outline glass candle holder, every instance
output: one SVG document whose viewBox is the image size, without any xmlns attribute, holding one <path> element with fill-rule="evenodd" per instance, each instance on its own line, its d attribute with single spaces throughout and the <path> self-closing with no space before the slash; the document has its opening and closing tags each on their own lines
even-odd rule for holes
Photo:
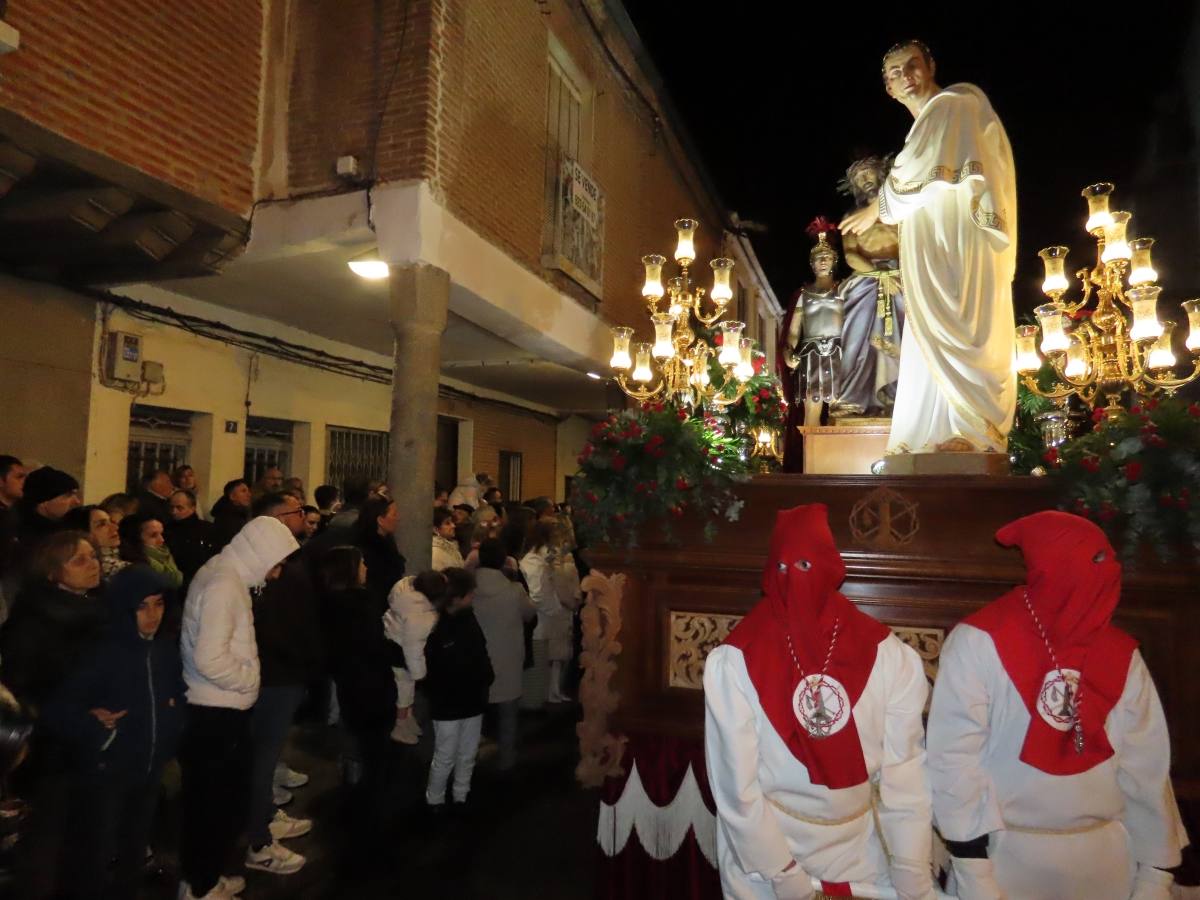
<svg viewBox="0 0 1200 900">
<path fill-rule="evenodd" d="M 1043 293 L 1049 296 L 1060 294 L 1068 289 L 1069 282 L 1065 272 L 1065 260 L 1069 250 L 1066 246 L 1055 246 L 1045 248 L 1037 254 L 1043 259 L 1045 275 L 1042 285 Z"/>
<path fill-rule="evenodd" d="M 1131 213 L 1124 211 L 1111 212 L 1111 222 L 1104 229 L 1105 246 L 1101 258 L 1102 262 L 1109 263 L 1121 260 L 1129 260 L 1131 256 L 1131 250 L 1126 238 L 1126 232 Z"/>
<path fill-rule="evenodd" d="M 1089 215 L 1085 228 L 1087 232 L 1094 234 L 1101 231 L 1110 224 L 1112 220 L 1109 210 L 1109 198 L 1114 186 L 1110 183 L 1097 183 L 1083 189 L 1082 196 L 1088 201 Z"/>
<path fill-rule="evenodd" d="M 1038 307 L 1034 310 L 1040 324 L 1042 336 L 1040 347 L 1043 354 L 1067 351 L 1070 341 L 1064 329 L 1062 309 L 1056 304 L 1046 304 Z"/>
<path fill-rule="evenodd" d="M 753 339 L 743 336 L 739 341 L 738 349 L 739 353 L 738 362 L 734 365 L 733 374 L 739 381 L 747 381 L 754 376 L 753 361 Z"/>
<path fill-rule="evenodd" d="M 1151 251 L 1156 239 L 1150 237 L 1142 237 L 1129 241 L 1132 256 L 1130 266 L 1130 273 L 1128 279 L 1130 286 L 1135 286 L 1157 282 L 1158 275 L 1152 264 L 1151 257 Z"/>
<path fill-rule="evenodd" d="M 632 364 L 630 353 L 630 342 L 634 329 L 627 327 L 616 327 L 612 329 L 613 343 L 613 353 L 610 359 L 610 366 L 615 369 L 626 370 L 630 368 Z"/>
<path fill-rule="evenodd" d="M 1127 296 L 1131 303 L 1133 314 L 1133 324 L 1129 333 L 1130 339 L 1137 341 L 1156 339 L 1161 335 L 1163 327 L 1157 317 L 1157 303 L 1161 288 L 1155 285 L 1145 285 L 1128 290 Z"/>
<path fill-rule="evenodd" d="M 664 256 L 657 254 L 650 254 L 642 257 L 642 262 L 645 268 L 645 280 L 642 290 L 642 296 L 648 300 L 657 300 L 663 297 L 664 290 L 661 278 L 662 268 L 666 260 Z"/>
<path fill-rule="evenodd" d="M 735 263 L 731 258 L 718 258 L 710 261 L 710 266 L 713 271 L 713 286 L 709 295 L 713 301 L 722 306 L 728 303 L 734 297 L 730 281 L 731 272 Z"/>
<path fill-rule="evenodd" d="M 1167 322 L 1162 324 L 1162 333 L 1151 347 L 1147 357 L 1146 368 L 1153 370 L 1160 370 L 1172 368 L 1176 363 L 1176 359 L 1172 349 L 1172 335 L 1175 323 Z"/>
<path fill-rule="evenodd" d="M 637 344 L 635 348 L 636 362 L 631 376 L 633 381 L 644 384 L 648 383 L 654 378 L 650 365 L 651 344 L 643 342 Z"/>
<path fill-rule="evenodd" d="M 1085 347 L 1078 338 L 1072 337 L 1067 350 L 1067 358 L 1063 373 L 1066 377 L 1077 380 L 1081 380 L 1087 377 L 1090 368 Z"/>
<path fill-rule="evenodd" d="M 675 351 L 673 343 L 673 327 L 676 319 L 671 313 L 665 312 L 652 315 L 651 320 L 654 326 L 655 334 L 655 340 L 652 350 L 652 355 L 658 360 L 666 360 L 675 357 Z"/>
<path fill-rule="evenodd" d="M 674 222 L 677 233 L 677 244 L 674 254 L 674 259 L 682 265 L 689 266 L 695 259 L 694 234 L 699 225 L 695 219 L 682 218 Z"/>
<path fill-rule="evenodd" d="M 1041 368 L 1042 362 L 1037 352 L 1035 344 L 1038 333 L 1038 327 L 1033 325 L 1023 325 L 1016 328 L 1016 347 L 1015 368 L 1018 373 L 1025 374 L 1036 372 Z"/>
<path fill-rule="evenodd" d="M 1188 316 L 1189 332 L 1185 342 L 1185 347 L 1189 350 L 1195 352 L 1200 351 L 1200 299 L 1190 299 L 1180 303 Z"/>
<path fill-rule="evenodd" d="M 740 361 L 740 348 L 739 343 L 746 324 L 738 321 L 729 321 L 721 323 L 722 333 L 722 343 L 718 358 L 718 362 L 723 366 L 736 366 Z"/>
</svg>

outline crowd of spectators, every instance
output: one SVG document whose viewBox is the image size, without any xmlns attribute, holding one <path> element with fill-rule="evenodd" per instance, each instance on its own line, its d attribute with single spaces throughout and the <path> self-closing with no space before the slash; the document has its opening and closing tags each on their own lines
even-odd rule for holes
<svg viewBox="0 0 1200 900">
<path fill-rule="evenodd" d="M 289 736 L 306 697 L 321 699 L 323 720 L 340 729 L 344 788 L 349 804 L 368 820 L 387 791 L 394 755 L 427 739 L 433 746 L 424 799 L 434 821 L 452 804 L 467 804 L 485 718 L 495 726 L 497 767 L 504 772 L 519 764 L 519 710 L 568 701 L 574 613 L 581 593 L 570 515 L 543 497 L 526 504 L 509 501 L 483 476 L 432 493 L 430 570 L 408 574 L 395 537 L 402 517 L 385 484 L 360 479 L 316 488 L 310 506 L 302 480 L 270 467 L 253 483 L 231 478 L 205 517 L 198 501 L 196 472 L 188 465 L 148 473 L 136 491 L 83 505 L 79 482 L 69 473 L 0 455 L 0 682 L 0 717 L 29 739 L 6 783 L 24 811 L 13 864 L 19 897 L 136 897 L 145 860 L 165 838 L 158 802 L 173 767 L 182 780 L 179 898 L 225 900 L 245 890 L 245 879 L 229 866 L 244 836 L 244 867 L 286 876 L 303 868 L 306 858 L 286 843 L 313 830 L 314 822 L 282 811 L 309 776 L 285 765 Z"/>
</svg>

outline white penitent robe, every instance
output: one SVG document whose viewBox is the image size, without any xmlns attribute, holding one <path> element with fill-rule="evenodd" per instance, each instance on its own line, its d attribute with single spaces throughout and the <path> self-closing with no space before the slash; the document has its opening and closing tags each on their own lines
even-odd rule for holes
<svg viewBox="0 0 1200 900">
<path fill-rule="evenodd" d="M 736 900 L 771 900 L 775 895 L 770 879 L 795 860 L 810 876 L 830 883 L 849 882 L 880 888 L 884 897 L 892 887 L 903 900 L 924 900 L 933 896 L 930 869 L 932 826 L 921 717 L 929 687 L 918 654 L 892 635 L 880 643 L 874 667 L 853 712 L 870 780 L 851 788 L 833 789 L 811 783 L 806 767 L 791 753 L 763 711 L 740 649 L 723 644 L 709 654 L 704 670 L 706 764 L 718 814 L 717 837 L 718 861 L 724 896 Z M 780 806 L 803 817 L 807 822 L 781 810 Z"/>
<path fill-rule="evenodd" d="M 970 84 L 955 84 L 933 97 L 918 115 L 878 197 L 881 221 L 900 225 L 901 268 L 905 277 L 906 325 L 902 339 L 898 387 L 887 453 L 930 452 L 953 438 L 965 439 L 976 451 L 1004 451 L 1015 408 L 1014 325 L 1011 290 L 1016 252 L 1016 191 L 1012 151 L 1004 129 L 983 92 Z"/>
<path fill-rule="evenodd" d="M 1019 760 L 1031 716 L 1003 666 L 988 633 L 962 623 L 954 629 L 942 649 L 928 726 L 929 764 L 936 824 L 944 838 L 958 842 L 989 834 L 989 854 L 997 881 L 1007 897 L 1025 900 L 1128 900 L 1138 866 L 1163 869 L 1177 866 L 1187 840 L 1169 778 L 1170 750 L 1166 723 L 1158 696 L 1140 653 L 1133 654 L 1123 692 L 1104 725 L 1115 754 L 1086 772 L 1073 775 L 1051 775 Z"/>
</svg>

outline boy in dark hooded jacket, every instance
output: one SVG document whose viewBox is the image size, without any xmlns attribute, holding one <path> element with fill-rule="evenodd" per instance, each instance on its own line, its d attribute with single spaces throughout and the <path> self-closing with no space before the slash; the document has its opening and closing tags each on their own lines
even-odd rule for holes
<svg viewBox="0 0 1200 900">
<path fill-rule="evenodd" d="M 168 585 L 157 572 L 139 563 L 114 575 L 107 592 L 111 625 L 106 638 L 54 695 L 44 713 L 45 726 L 67 742 L 86 797 L 87 833 L 79 868 L 80 896 L 135 897 L 158 799 L 163 767 L 174 756 L 182 728 L 186 693 L 177 641 L 159 633 Z M 107 893 L 103 888 L 109 863 L 114 858 L 113 881 Z"/>
</svg>

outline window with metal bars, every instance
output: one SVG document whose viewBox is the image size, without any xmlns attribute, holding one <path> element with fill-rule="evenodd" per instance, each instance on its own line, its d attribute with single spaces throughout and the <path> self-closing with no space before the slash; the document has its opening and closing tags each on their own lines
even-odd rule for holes
<svg viewBox="0 0 1200 900">
<path fill-rule="evenodd" d="M 159 469 L 169 471 L 189 461 L 192 412 L 137 404 L 131 408 L 130 423 L 130 436 L 127 455 L 126 491 L 135 494 L 140 491 L 143 479 Z"/>
<path fill-rule="evenodd" d="M 289 467 L 292 448 L 292 423 L 288 421 L 263 417 L 251 416 L 247 418 L 243 477 L 251 484 L 255 484 L 269 468 L 279 468 L 285 476 L 290 475 Z"/>
<path fill-rule="evenodd" d="M 563 47 L 551 36 L 547 61 L 548 80 L 547 85 L 545 195 L 546 199 L 543 247 L 543 264 L 564 273 L 598 299 L 602 294 L 603 269 L 604 195 L 598 183 L 587 170 L 591 163 L 593 89 Z"/>
<path fill-rule="evenodd" d="M 389 432 L 367 430 L 334 426 L 327 426 L 326 483 L 342 489 L 349 478 L 386 481 L 388 469 L 389 447 Z"/>
</svg>

